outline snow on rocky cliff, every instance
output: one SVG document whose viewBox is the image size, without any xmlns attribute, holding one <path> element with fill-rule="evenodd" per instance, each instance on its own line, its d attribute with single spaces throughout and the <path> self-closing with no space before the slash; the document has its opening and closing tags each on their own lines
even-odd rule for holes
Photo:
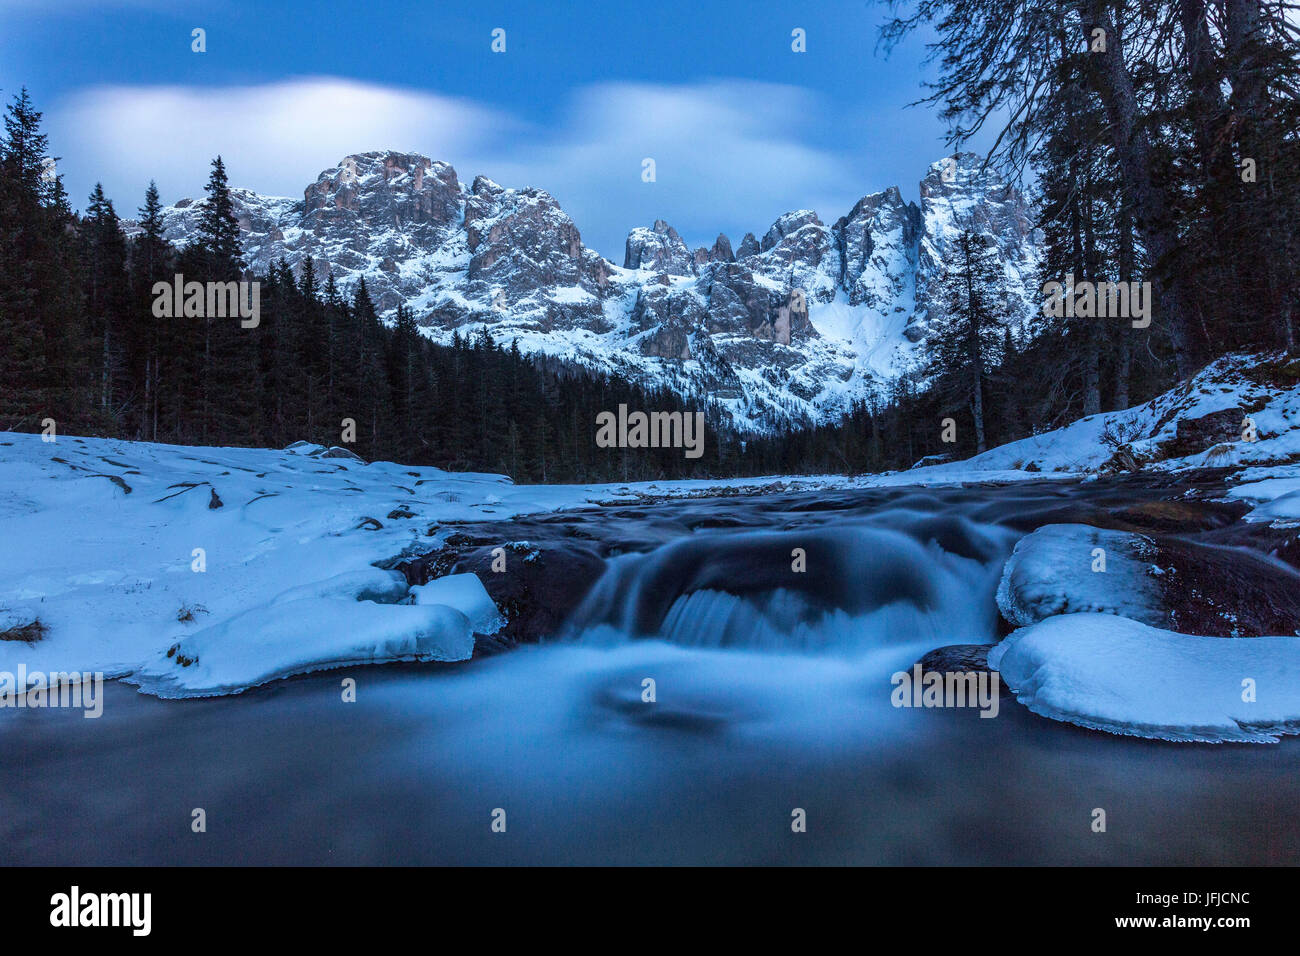
<svg viewBox="0 0 1300 956">
<path fill-rule="evenodd" d="M 309 256 L 347 291 L 363 277 L 382 314 L 390 317 L 400 303 L 410 306 L 428 335 L 441 341 L 487 328 L 502 344 L 517 339 L 524 352 L 544 354 L 716 401 L 742 426 L 760 430 L 792 421 L 826 421 L 886 384 L 909 366 L 939 306 L 928 297 L 954 235 L 965 226 L 991 235 L 999 248 L 1007 281 L 1008 313 L 1022 326 L 1037 309 L 1034 281 L 1039 242 L 1026 201 L 971 153 L 933 163 L 921 184 L 921 205 L 906 202 L 896 186 L 867 196 L 829 226 L 812 210 L 793 211 L 778 218 L 759 238 L 748 233 L 736 247 L 722 234 L 710 249 L 690 250 L 675 230 L 663 220 L 630 230 L 621 267 L 584 246 L 578 228 L 550 194 L 538 188 L 508 189 L 480 175 L 467 186 L 450 165 L 415 154 L 385 151 L 349 155 L 306 187 L 302 201 L 233 190 L 249 268 L 262 273 L 278 258 L 297 268 Z M 201 203 L 185 199 L 165 211 L 166 236 L 182 246 L 195 234 Z"/>
</svg>

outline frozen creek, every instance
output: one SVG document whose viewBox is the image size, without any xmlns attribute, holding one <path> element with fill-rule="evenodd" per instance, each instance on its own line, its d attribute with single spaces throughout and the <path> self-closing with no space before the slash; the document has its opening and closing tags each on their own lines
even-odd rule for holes
<svg viewBox="0 0 1300 956">
<path fill-rule="evenodd" d="M 108 685 L 102 719 L 56 710 L 0 713 L 0 835 L 6 863 L 247 863 L 1294 864 L 1300 861 L 1300 742 L 1291 736 L 1270 746 L 1217 746 L 1121 738 L 1044 719 L 1004 697 L 997 719 L 981 720 L 975 710 L 894 709 L 889 676 L 938 646 L 993 643 L 1006 632 L 994 602 L 1001 570 L 1017 539 L 1044 524 L 1093 521 L 1178 494 L 1178 489 L 1133 481 L 934 489 L 860 490 L 623 504 L 457 528 L 455 570 L 473 569 L 503 539 L 523 543 L 508 559 L 556 562 L 519 600 L 526 632 L 481 647 L 472 661 L 349 668 L 277 681 L 236 696 L 176 701 L 155 699 L 117 682 Z M 1197 534 L 1231 545 L 1231 516 L 1207 509 Z M 191 811 L 206 811 L 207 833 L 191 833 Z M 794 808 L 806 811 L 807 833 L 790 831 Z M 1092 832 L 1093 808 L 1106 809 L 1107 832 Z M 807 572 L 790 571 L 795 548 L 806 552 Z M 341 684 L 356 680 L 356 703 L 343 703 Z M 491 830 L 495 809 L 506 811 L 506 833 Z M 641 700 L 646 678 L 655 681 L 655 703 Z"/>
</svg>

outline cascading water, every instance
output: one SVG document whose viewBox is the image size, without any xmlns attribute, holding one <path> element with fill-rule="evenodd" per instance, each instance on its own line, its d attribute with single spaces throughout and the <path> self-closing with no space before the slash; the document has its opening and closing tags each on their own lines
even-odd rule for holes
<svg viewBox="0 0 1300 956">
<path fill-rule="evenodd" d="M 799 530 L 768 532 L 720 530 L 701 531 L 646 553 L 618 556 L 569 620 L 565 637 L 593 642 L 653 638 L 684 646 L 795 653 L 827 653 L 850 656 L 890 648 L 934 647 L 957 643 L 990 643 L 996 639 L 997 612 L 992 599 L 1003 558 L 1015 536 L 995 526 L 977 525 L 960 516 L 946 517 L 908 509 L 893 509 Z"/>
</svg>

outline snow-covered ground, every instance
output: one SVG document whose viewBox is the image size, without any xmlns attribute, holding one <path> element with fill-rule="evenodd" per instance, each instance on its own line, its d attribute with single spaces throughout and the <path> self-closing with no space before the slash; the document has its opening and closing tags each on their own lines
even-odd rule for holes
<svg viewBox="0 0 1300 956">
<path fill-rule="evenodd" d="M 996 600 L 1005 620 L 1020 628 L 990 651 L 988 660 L 1024 705 L 1043 716 L 1113 733 L 1181 741 L 1275 742 L 1279 734 L 1300 732 L 1300 637 L 1295 635 L 1256 637 L 1193 636 L 1176 632 L 1157 580 L 1170 572 L 1161 567 L 1157 544 L 1147 536 L 1075 524 L 1047 525 L 1022 538 L 1005 564 Z"/>
<path fill-rule="evenodd" d="M 1027 706 L 1045 716 L 1111 732 L 1176 740 L 1269 742 L 1300 729 L 1300 637 L 1201 637 L 1156 627 L 1170 621 L 1161 603 L 1155 550 L 1143 536 L 1074 525 L 1050 525 L 1022 538 L 1005 567 L 997 601 L 1006 620 L 1020 628 L 990 652 L 989 660 Z M 1228 356 L 1213 363 L 1188 382 L 1136 408 L 1087 418 L 1055 431 L 997 448 L 964 462 L 918 470 L 934 474 L 1032 466 L 1042 472 L 1092 475 L 1102 471 L 1174 471 L 1211 466 L 1232 468 L 1227 498 L 1254 506 L 1244 519 L 1287 529 L 1300 525 L 1300 366 L 1277 355 Z"/>
<path fill-rule="evenodd" d="M 1247 468 L 1238 474 L 1238 484 L 1229 490 L 1228 497 L 1255 505 L 1254 509 L 1244 518 L 1248 521 L 1269 521 L 1276 527 L 1300 527 L 1300 464 L 1270 468 Z"/>
<path fill-rule="evenodd" d="M 503 477 L 322 456 L 318 445 L 289 450 L 202 448 L 67 437 L 48 443 L 35 435 L 0 432 L 0 520 L 6 532 L 0 554 L 0 605 L 8 628 L 39 620 L 48 630 L 38 642 L 0 641 L 0 671 L 97 671 L 130 678 L 152 693 L 179 696 L 232 692 L 281 676 L 350 663 L 396 659 L 468 659 L 475 631 L 488 634 L 500 625 L 480 582 L 446 580 L 410 596 L 402 575 L 371 566 L 409 550 L 436 548 L 440 538 L 425 533 L 435 522 L 498 518 L 577 505 L 613 495 L 610 489 L 516 486 Z"/>
<path fill-rule="evenodd" d="M 1162 471 L 1209 467 L 1269 467 L 1268 473 L 1242 474 L 1248 481 L 1285 472 L 1300 480 L 1300 424 L 1300 361 L 1287 362 L 1279 355 L 1234 354 L 1217 359 L 1188 381 L 1143 404 L 1128 409 L 1086 417 L 1064 427 L 994 448 L 971 459 L 917 470 L 932 475 L 967 472 L 1022 471 L 1076 474 L 1133 467 Z M 1198 431 L 1189 425 L 1213 414 L 1221 420 Z M 1245 425 L 1248 418 L 1254 426 L 1253 434 Z M 1295 467 L 1278 469 L 1288 463 Z"/>
</svg>

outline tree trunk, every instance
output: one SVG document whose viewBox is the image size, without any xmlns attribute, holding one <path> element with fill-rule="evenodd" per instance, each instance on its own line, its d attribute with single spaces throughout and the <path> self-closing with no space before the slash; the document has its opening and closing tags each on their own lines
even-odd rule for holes
<svg viewBox="0 0 1300 956">
<path fill-rule="evenodd" d="M 111 349 L 111 333 L 107 318 L 105 318 L 104 330 L 102 342 L 102 355 L 101 386 L 100 405 L 102 410 L 107 411 L 110 403 Z"/>
<path fill-rule="evenodd" d="M 1214 153 L 1221 147 L 1220 136 L 1224 120 L 1224 107 L 1218 72 L 1215 67 L 1213 46 L 1209 30 L 1204 0 L 1179 0 L 1179 14 L 1184 36 L 1184 49 L 1187 59 L 1189 86 L 1188 113 L 1195 118 L 1193 135 L 1205 182 L 1222 180 L 1224 174 Z"/>
<path fill-rule="evenodd" d="M 1074 222 L 1077 272 L 1082 278 L 1094 283 L 1099 280 L 1093 225 L 1091 161 L 1086 143 L 1080 143 L 1080 151 L 1084 157 L 1083 186 L 1079 186 L 1077 169 L 1072 172 L 1072 187 L 1075 193 L 1073 205 L 1075 210 Z M 1100 333 L 1099 324 L 1106 320 L 1099 314 L 1084 320 L 1083 347 L 1084 386 L 1083 417 L 1099 414 L 1101 410 L 1100 381 Z"/>
<path fill-rule="evenodd" d="M 1230 105 L 1240 158 L 1253 160 L 1264 175 L 1254 183 L 1245 184 L 1241 213 L 1244 232 L 1258 231 L 1268 255 L 1253 257 L 1240 267 L 1263 271 L 1263 311 L 1274 318 L 1273 336 L 1289 353 L 1295 350 L 1294 308 L 1291 296 L 1287 293 L 1294 257 L 1286 252 L 1285 237 L 1294 232 L 1285 222 L 1285 199 L 1276 193 L 1274 174 L 1281 134 L 1275 113 L 1270 107 L 1265 68 L 1261 61 L 1260 0 L 1224 0 L 1224 29 L 1226 74 L 1231 87 Z M 1279 232 L 1284 238 L 1280 245 L 1276 239 Z"/>
<path fill-rule="evenodd" d="M 1080 0 L 1075 7 L 1080 17 L 1085 41 L 1090 41 L 1093 29 L 1104 29 L 1107 40 L 1105 52 L 1091 53 L 1098 66 L 1093 72 L 1108 121 L 1120 166 L 1124 190 L 1130 200 L 1137 226 L 1152 262 L 1152 288 L 1173 347 L 1178 374 L 1185 379 L 1195 370 L 1195 358 L 1186 303 L 1176 276 L 1170 272 L 1179 246 L 1179 237 L 1170 217 L 1166 194 L 1153 177 L 1150 142 L 1147 133 L 1138 126 L 1138 105 L 1131 76 L 1123 59 L 1122 39 L 1098 0 Z"/>
<path fill-rule="evenodd" d="M 1128 408 L 1130 403 L 1130 383 L 1132 358 L 1131 337 L 1135 332 L 1129 323 L 1116 324 L 1116 363 L 1114 397 L 1114 409 L 1121 410 Z M 1135 265 L 1132 216 L 1126 201 L 1121 195 L 1118 225 L 1118 279 L 1123 285 L 1133 280 Z"/>
<path fill-rule="evenodd" d="M 211 414 L 210 389 L 211 373 L 211 334 L 212 324 L 211 317 L 205 316 L 204 323 L 204 355 L 203 362 L 201 410 L 201 433 L 204 445 L 208 443 L 208 431 Z"/>
</svg>

